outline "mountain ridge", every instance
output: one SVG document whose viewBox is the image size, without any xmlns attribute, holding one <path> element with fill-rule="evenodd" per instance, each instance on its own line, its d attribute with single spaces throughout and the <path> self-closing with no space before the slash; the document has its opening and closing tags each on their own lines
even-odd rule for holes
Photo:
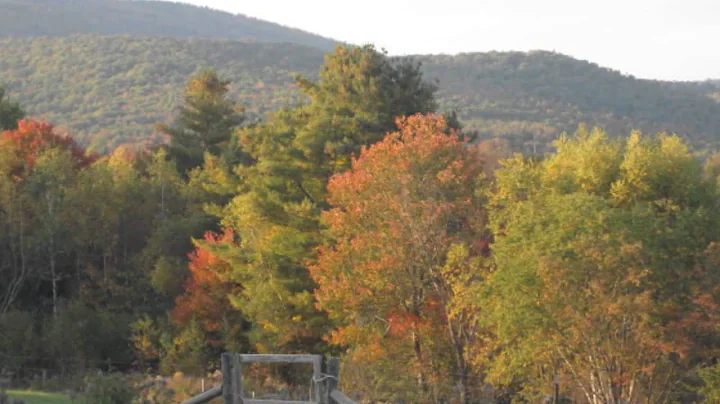
<svg viewBox="0 0 720 404">
<path fill-rule="evenodd" d="M 207 8 L 172 2 L 113 0 L 0 0 L 0 83 L 6 84 L 11 97 L 21 102 L 32 116 L 52 122 L 98 150 L 109 150 L 121 144 L 141 144 L 164 141 L 153 129 L 155 122 L 170 120 L 181 101 L 181 94 L 187 80 L 201 69 L 210 68 L 232 81 L 231 94 L 255 119 L 279 108 L 296 105 L 304 99 L 294 86 L 293 72 L 315 79 L 325 54 L 339 43 L 330 39 L 270 23 Z M 700 149 L 713 148 L 720 143 L 720 87 L 717 82 L 669 82 L 641 79 L 593 63 L 554 52 L 537 50 L 529 52 L 468 52 L 453 54 L 405 56 L 422 62 L 425 78 L 439 81 L 438 99 L 442 111 L 455 110 L 466 127 L 477 132 L 480 137 L 505 137 L 517 151 L 544 150 L 561 131 L 573 131 L 579 124 L 600 125 L 617 134 L 637 129 L 647 132 L 668 131 L 692 138 L 692 143 Z M 118 35 L 100 34 L 104 31 L 125 31 Z"/>
<path fill-rule="evenodd" d="M 253 39 L 263 42 L 286 42 L 315 47 L 328 51 L 332 49 L 341 42 L 302 30 L 247 16 L 179 2 L 139 0 L 0 0 L 0 37 L 11 37 L 62 36 L 76 34 L 121 35 L 121 34 L 234 39 Z"/>
</svg>

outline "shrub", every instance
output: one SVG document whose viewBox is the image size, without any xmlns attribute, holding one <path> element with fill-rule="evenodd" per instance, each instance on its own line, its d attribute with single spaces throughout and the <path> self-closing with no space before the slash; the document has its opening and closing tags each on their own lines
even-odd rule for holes
<svg viewBox="0 0 720 404">
<path fill-rule="evenodd" d="M 698 391 L 704 398 L 704 402 L 709 403 L 720 403 L 720 363 L 712 367 L 703 368 L 698 370 L 698 373 L 704 384 Z"/>
<path fill-rule="evenodd" d="M 121 375 L 113 374 L 107 375 L 99 375 L 86 378 L 86 387 L 84 396 L 82 402 L 84 404 L 130 404 L 133 400 L 136 394 L 135 390 L 131 383 Z"/>
</svg>

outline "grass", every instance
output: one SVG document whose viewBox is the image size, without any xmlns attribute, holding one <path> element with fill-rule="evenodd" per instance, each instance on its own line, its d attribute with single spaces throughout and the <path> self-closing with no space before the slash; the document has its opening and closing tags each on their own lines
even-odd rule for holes
<svg viewBox="0 0 720 404">
<path fill-rule="evenodd" d="M 8 390 L 7 394 L 12 398 L 20 399 L 24 400 L 25 404 L 71 404 L 71 400 L 66 396 L 61 394 L 40 392 L 38 391 L 30 391 Z"/>
</svg>

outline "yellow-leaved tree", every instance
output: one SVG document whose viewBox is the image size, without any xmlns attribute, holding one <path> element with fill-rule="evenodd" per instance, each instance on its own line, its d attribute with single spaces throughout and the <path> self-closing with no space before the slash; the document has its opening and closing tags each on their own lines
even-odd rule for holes
<svg viewBox="0 0 720 404">
<path fill-rule="evenodd" d="M 501 349 L 491 370 L 491 380 L 497 384 L 523 383 L 525 396 L 549 394 L 552 380 L 557 374 L 564 379 L 565 393 L 590 403 L 668 403 L 682 395 L 688 369 L 706 358 L 719 340 L 713 324 L 718 321 L 717 289 L 719 273 L 717 262 L 720 214 L 715 183 L 703 175 L 701 166 L 678 137 L 665 135 L 647 138 L 636 132 L 624 140 L 612 140 L 600 129 L 589 131 L 581 128 L 575 136 L 564 136 L 556 142 L 557 152 L 539 162 L 519 157 L 505 161 L 505 167 L 497 172 L 497 185 L 492 193 L 491 226 L 497 239 L 493 247 L 495 266 L 481 301 Z"/>
</svg>

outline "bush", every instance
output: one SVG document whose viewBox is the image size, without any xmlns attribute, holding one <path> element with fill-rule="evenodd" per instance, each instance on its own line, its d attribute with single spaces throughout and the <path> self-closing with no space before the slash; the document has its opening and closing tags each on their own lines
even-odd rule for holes
<svg viewBox="0 0 720 404">
<path fill-rule="evenodd" d="M 86 387 L 84 396 L 82 402 L 84 404 L 130 404 L 133 400 L 136 394 L 135 390 L 131 383 L 121 375 L 113 374 L 107 375 L 99 375 L 86 378 Z"/>
<path fill-rule="evenodd" d="M 40 345 L 35 327 L 35 319 L 32 313 L 17 311 L 12 311 L 0 316 L 0 330 L 4 330 L 0 335 L 0 371 L 4 368 L 11 370 L 15 370 L 31 366 L 28 362 L 28 358 L 37 356 L 37 352 Z"/>
<path fill-rule="evenodd" d="M 127 319 L 120 314 L 102 310 L 96 310 L 85 305 L 81 302 L 73 302 L 68 308 L 60 312 L 56 318 L 48 318 L 43 330 L 46 354 L 54 358 L 57 362 L 58 367 L 66 372 L 74 372 L 84 369 L 84 361 L 125 363 L 132 362 L 132 355 L 127 342 L 130 332 Z"/>
<path fill-rule="evenodd" d="M 164 355 L 160 362 L 160 372 L 164 375 L 171 375 L 178 371 L 188 375 L 197 376 L 203 376 L 206 372 L 206 365 L 210 359 L 206 342 L 206 336 L 204 332 L 197 321 L 193 320 L 188 325 L 183 328 L 175 335 L 166 334 L 162 339 L 161 343 L 163 347 Z"/>
<path fill-rule="evenodd" d="M 171 377 L 163 379 L 146 380 L 141 384 L 145 387 L 139 391 L 135 404 L 170 404 L 182 402 L 202 392 L 202 382 L 203 378 L 185 375 L 181 372 L 177 372 Z M 222 374 L 218 371 L 214 374 L 208 375 L 204 378 L 206 391 L 222 384 Z"/>
<path fill-rule="evenodd" d="M 704 398 L 704 402 L 709 403 L 720 403 L 720 363 L 712 367 L 703 368 L 698 370 L 698 373 L 703 382 L 703 386 L 698 391 Z"/>
</svg>

